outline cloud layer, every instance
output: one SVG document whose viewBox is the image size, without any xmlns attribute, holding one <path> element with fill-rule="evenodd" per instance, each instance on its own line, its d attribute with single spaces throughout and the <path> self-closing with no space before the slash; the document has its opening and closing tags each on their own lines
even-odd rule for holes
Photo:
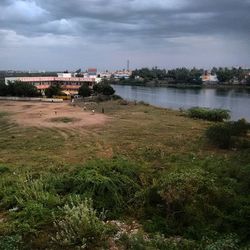
<svg viewBox="0 0 250 250">
<path fill-rule="evenodd" d="M 0 68 L 39 69 L 70 69 L 82 67 L 95 66 L 102 69 L 125 67 L 126 60 L 130 59 L 133 67 L 150 66 L 156 65 L 170 68 L 180 66 L 193 66 L 208 67 L 215 65 L 237 66 L 235 65 L 250 66 L 249 56 L 250 50 L 250 0 L 244 0 L 128 0 L 52 0 L 1 0 L 0 5 L 1 10 L 0 23 Z"/>
</svg>

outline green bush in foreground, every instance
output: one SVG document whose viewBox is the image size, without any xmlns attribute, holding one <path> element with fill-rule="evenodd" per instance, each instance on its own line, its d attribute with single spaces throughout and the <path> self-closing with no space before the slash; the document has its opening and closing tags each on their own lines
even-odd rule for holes
<svg viewBox="0 0 250 250">
<path fill-rule="evenodd" d="M 208 128 L 206 132 L 206 136 L 210 143 L 211 143 L 221 148 L 227 149 L 228 148 L 233 147 L 240 143 L 239 137 L 244 137 L 247 133 L 250 127 L 248 123 L 243 119 L 242 119 L 235 122 L 227 122 L 220 124 L 216 124 Z"/>
<path fill-rule="evenodd" d="M 196 107 L 193 107 L 187 111 L 187 115 L 192 118 L 202 119 L 205 120 L 219 122 L 230 119 L 229 111 L 228 110 L 218 109 L 212 109 Z"/>
<path fill-rule="evenodd" d="M 56 230 L 56 236 L 51 238 L 53 241 L 62 246 L 79 246 L 82 250 L 91 244 L 98 242 L 104 242 L 106 236 L 108 231 L 108 227 L 103 221 L 103 216 L 98 217 L 96 212 L 93 208 L 92 200 L 85 199 L 84 201 L 81 201 L 80 198 L 74 202 L 72 201 L 64 206 L 61 210 L 63 215 L 62 219 L 59 219 L 54 222 L 54 226 Z"/>
<path fill-rule="evenodd" d="M 128 208 L 135 199 L 135 194 L 140 191 L 141 187 L 140 176 L 140 167 L 123 159 L 113 159 L 111 160 L 97 160 L 88 162 L 81 168 L 79 168 L 69 176 L 69 175 L 58 178 L 55 182 L 55 190 L 60 194 L 66 194 L 68 193 L 81 195 L 83 197 L 89 197 L 93 199 L 94 205 L 98 210 L 104 209 L 108 211 L 108 215 L 112 214 L 113 216 L 120 213 Z"/>
</svg>

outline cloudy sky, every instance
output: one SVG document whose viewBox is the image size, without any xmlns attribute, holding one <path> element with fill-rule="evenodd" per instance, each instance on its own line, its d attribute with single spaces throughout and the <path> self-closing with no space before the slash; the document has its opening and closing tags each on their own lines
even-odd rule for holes
<svg viewBox="0 0 250 250">
<path fill-rule="evenodd" d="M 73 69 L 92 67 L 96 67 L 103 70 L 108 69 L 125 68 L 127 59 L 131 61 L 131 68 L 138 68 L 146 66 L 155 66 L 167 68 L 182 67 L 203 67 L 208 68 L 212 66 L 237 66 L 250 67 L 250 0 L 0 0 L 0 69 L 42 70 Z"/>
</svg>

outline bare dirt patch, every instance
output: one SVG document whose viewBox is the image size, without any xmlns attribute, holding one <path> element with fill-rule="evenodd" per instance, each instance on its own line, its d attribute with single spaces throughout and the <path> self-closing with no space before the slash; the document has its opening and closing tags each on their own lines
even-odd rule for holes
<svg viewBox="0 0 250 250">
<path fill-rule="evenodd" d="M 83 110 L 82 108 L 75 106 L 71 106 L 68 102 L 60 103 L 52 103 L 30 102 L 27 105 L 27 102 L 4 101 L 0 101 L 0 111 L 4 111 L 11 114 L 10 119 L 20 125 L 24 126 L 47 127 L 57 127 L 61 128 L 98 126 L 102 125 L 109 119 L 107 115 L 96 113 L 93 114 L 92 110 Z"/>
</svg>

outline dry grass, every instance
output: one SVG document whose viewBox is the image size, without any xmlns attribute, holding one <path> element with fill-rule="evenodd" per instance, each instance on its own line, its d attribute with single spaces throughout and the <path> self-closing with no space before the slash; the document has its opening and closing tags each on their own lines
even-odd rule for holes
<svg viewBox="0 0 250 250">
<path fill-rule="evenodd" d="M 96 114 L 91 117 L 97 116 L 104 109 L 106 117 L 109 117 L 109 121 L 100 126 L 76 127 L 70 126 L 71 120 L 67 122 L 59 116 L 60 122 L 64 124 L 64 127 L 28 127 L 18 125 L 12 121 L 16 114 L 9 116 L 5 115 L 1 117 L 0 144 L 0 162 L 23 168 L 36 166 L 40 169 L 59 167 L 72 164 L 78 164 L 97 157 L 109 158 L 118 155 L 122 155 L 133 160 L 157 163 L 166 163 L 171 155 L 183 155 L 193 153 L 206 154 L 210 152 L 201 148 L 203 132 L 209 123 L 190 119 L 184 116 L 179 112 L 142 105 L 135 105 L 131 103 L 125 106 L 111 101 L 100 104 L 96 104 Z"/>
</svg>

